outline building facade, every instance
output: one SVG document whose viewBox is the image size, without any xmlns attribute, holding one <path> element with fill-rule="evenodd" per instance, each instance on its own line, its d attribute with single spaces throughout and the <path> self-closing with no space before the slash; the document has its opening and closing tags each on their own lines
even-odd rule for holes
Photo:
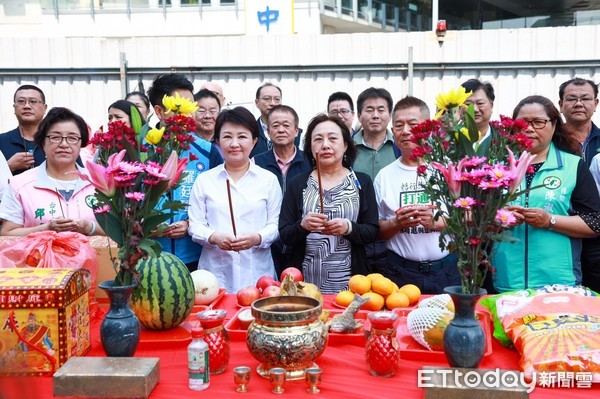
<svg viewBox="0 0 600 399">
<path fill-rule="evenodd" d="M 258 115 L 254 102 L 256 88 L 268 80 L 283 89 L 283 102 L 298 110 L 303 128 L 316 113 L 325 111 L 327 98 L 333 91 L 346 91 L 355 99 L 361 91 L 370 86 L 386 87 L 397 101 L 408 93 L 423 98 L 433 109 L 435 96 L 472 77 L 490 81 L 496 89 L 494 116 L 509 114 L 520 99 L 531 94 L 542 94 L 557 102 L 559 84 L 575 75 L 600 82 L 600 30 L 598 24 L 534 28 L 501 28 L 474 30 L 454 30 L 449 19 L 447 33 L 441 37 L 431 28 L 399 29 L 386 22 L 384 27 L 373 12 L 376 2 L 372 0 L 370 10 L 358 8 L 362 1 L 337 1 L 332 9 L 327 0 L 263 0 L 197 2 L 137 0 L 24 0 L 20 2 L 0 0 L 0 43 L 6 56 L 0 59 L 0 132 L 16 127 L 12 106 L 14 90 L 21 84 L 34 83 L 45 91 L 49 106 L 67 106 L 84 116 L 94 131 L 106 122 L 107 106 L 129 91 L 148 88 L 157 73 L 181 72 L 187 75 L 197 89 L 206 80 L 221 83 L 230 106 L 244 105 Z M 421 25 L 430 25 L 435 18 L 431 13 L 428 21 L 422 16 Z M 339 33 L 354 26 L 355 33 Z M 344 11 L 344 4 L 357 5 Z"/>
</svg>

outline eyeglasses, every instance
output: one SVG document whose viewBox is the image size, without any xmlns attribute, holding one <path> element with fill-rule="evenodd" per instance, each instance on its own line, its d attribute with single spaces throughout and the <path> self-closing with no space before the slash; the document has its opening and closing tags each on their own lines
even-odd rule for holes
<svg viewBox="0 0 600 399">
<path fill-rule="evenodd" d="M 585 103 L 590 103 L 594 101 L 596 99 L 589 97 L 565 97 L 564 102 L 568 103 L 573 105 L 580 101 L 582 104 Z"/>
<path fill-rule="evenodd" d="M 523 121 L 529 125 L 530 125 L 535 129 L 543 129 L 549 121 L 550 123 L 551 121 L 551 119 L 536 119 L 529 121 L 525 119 L 520 119 Z"/>
<path fill-rule="evenodd" d="M 32 106 L 35 106 L 39 104 L 43 104 L 43 101 L 33 98 L 18 98 L 14 103 L 21 107 L 28 103 Z"/>
<path fill-rule="evenodd" d="M 277 97 L 265 96 L 266 97 L 261 97 L 260 100 L 266 103 L 274 102 L 278 104 L 281 103 L 281 97 Z"/>
<path fill-rule="evenodd" d="M 73 136 L 66 136 L 66 137 L 58 135 L 50 135 L 46 137 L 51 143 L 56 144 L 61 144 L 64 139 L 68 145 L 74 145 L 81 141 L 81 137 Z"/>
<path fill-rule="evenodd" d="M 211 116 L 216 116 L 219 114 L 219 110 L 214 109 L 208 110 L 206 110 L 201 108 L 196 111 L 196 113 L 201 117 L 203 117 L 207 115 L 207 114 Z"/>
<path fill-rule="evenodd" d="M 337 117 L 340 115 L 345 116 L 349 114 L 354 111 L 349 109 L 341 108 L 342 109 L 338 109 L 329 111 L 329 115 L 333 117 Z"/>
</svg>

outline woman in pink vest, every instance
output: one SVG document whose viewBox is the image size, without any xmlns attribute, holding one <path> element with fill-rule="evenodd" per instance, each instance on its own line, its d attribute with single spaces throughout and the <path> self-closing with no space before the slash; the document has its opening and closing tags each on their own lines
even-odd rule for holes
<svg viewBox="0 0 600 399">
<path fill-rule="evenodd" d="M 92 207 L 94 200 L 94 187 L 89 183 L 79 178 L 76 174 L 68 173 L 75 170 L 86 171 L 76 164 L 81 148 L 87 144 L 89 135 L 87 126 L 83 118 L 66 108 L 57 107 L 50 110 L 42 121 L 34 138 L 35 143 L 43 149 L 46 155 L 46 161 L 39 166 L 29 170 L 11 179 L 9 188 L 5 190 L 0 206 L 0 216 L 2 220 L 1 235 L 23 236 L 35 232 L 49 230 L 60 232 L 69 231 L 89 235 L 105 234 L 96 223 Z"/>
</svg>

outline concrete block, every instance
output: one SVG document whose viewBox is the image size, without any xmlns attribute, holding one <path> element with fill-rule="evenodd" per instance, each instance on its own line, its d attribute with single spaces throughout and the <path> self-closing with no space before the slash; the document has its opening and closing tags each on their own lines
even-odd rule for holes
<svg viewBox="0 0 600 399">
<path fill-rule="evenodd" d="M 527 399 L 535 386 L 534 382 L 529 384 L 522 379 L 522 374 L 516 370 L 447 368 L 426 366 L 419 372 L 419 386 L 424 388 L 424 399 Z"/>
<path fill-rule="evenodd" d="M 154 358 L 75 357 L 68 360 L 53 376 L 54 396 L 96 397 L 100 398 L 148 398 L 159 379 L 159 358 Z"/>
</svg>

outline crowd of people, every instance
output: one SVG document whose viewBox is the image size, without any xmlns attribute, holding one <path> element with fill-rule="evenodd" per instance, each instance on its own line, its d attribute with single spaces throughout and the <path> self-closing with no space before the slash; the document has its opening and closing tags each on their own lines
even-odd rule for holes
<svg viewBox="0 0 600 399">
<path fill-rule="evenodd" d="M 261 114 L 257 119 L 244 107 L 227 108 L 222 88 L 214 82 L 206 82 L 197 92 L 184 74 L 157 75 L 147 93 L 133 92 L 109 105 L 106 119 L 131 125 L 133 117 L 147 123 L 152 115 L 163 124 L 167 110 L 162 103 L 163 95 L 179 96 L 196 102 L 194 141 L 185 156 L 194 155 L 186 166 L 187 176 L 171 196 L 190 205 L 176 212 L 158 238 L 164 250 L 176 255 L 192 270 L 199 268 L 213 272 L 227 292 L 234 292 L 269 274 L 276 279 L 287 266 L 300 268 L 306 280 L 316 284 L 323 293 L 335 293 L 345 289 L 352 274 L 380 273 L 399 285 L 416 284 L 423 293 L 440 293 L 445 286 L 460 284 L 456 254 L 440 249 L 439 237 L 446 224 L 434 217 L 433 205 L 425 199 L 417 170 L 423 160 L 412 158 L 412 128 L 432 117 L 424 100 L 409 95 L 394 103 L 390 93 L 382 88 L 367 88 L 357 97 L 356 108 L 351 96 L 341 91 L 329 95 L 326 113 L 314 116 L 303 133 L 296 110 L 282 103 L 282 89 L 269 82 L 257 88 L 255 104 Z M 538 287 L 549 284 L 582 284 L 600 292 L 600 130 L 591 120 L 598 104 L 598 86 L 591 80 L 575 78 L 563 83 L 558 90 L 558 109 L 549 98 L 532 95 L 517 102 L 511 117 L 525 121 L 533 145 L 528 151 L 537 156 L 521 187 L 539 186 L 510 205 L 517 222 L 510 226 L 515 242 L 494 243 L 491 261 L 494 272 L 485 285 L 489 292 Z M 104 234 L 91 212 L 93 187 L 70 171 L 86 172 L 81 159 L 94 159 L 87 146 L 91 134 L 83 118 L 67 108 L 48 108 L 43 91 L 33 85 L 22 85 L 14 93 L 14 109 L 18 127 L 0 135 L 0 190 L 4 191 L 0 203 L 1 235 L 23 236 L 39 230 L 72 231 L 87 235 Z M 485 156 L 496 133 L 490 122 L 494 109 L 495 91 L 490 83 L 470 79 L 461 85 L 471 94 L 465 103 L 472 104 L 480 139 L 474 145 L 478 154 Z M 235 229 L 232 225 L 228 200 L 235 211 Z"/>
</svg>

